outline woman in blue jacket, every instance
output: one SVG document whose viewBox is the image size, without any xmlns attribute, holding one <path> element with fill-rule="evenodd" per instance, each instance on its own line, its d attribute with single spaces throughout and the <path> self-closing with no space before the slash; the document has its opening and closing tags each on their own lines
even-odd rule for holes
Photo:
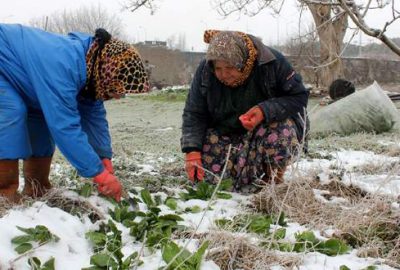
<svg viewBox="0 0 400 270">
<path fill-rule="evenodd" d="M 121 41 L 111 38 L 110 34 L 102 29 L 98 29 L 95 36 L 79 33 L 71 33 L 66 36 L 47 32 L 41 30 L 20 25 L 0 24 L 0 195 L 12 201 L 18 201 L 18 160 L 23 158 L 23 170 L 25 181 L 24 194 L 35 197 L 43 195 L 51 186 L 48 178 L 52 156 L 56 145 L 82 177 L 93 177 L 100 193 L 120 201 L 121 191 L 121 184 L 115 176 L 111 162 L 112 152 L 110 135 L 103 101 L 113 98 L 118 98 L 127 93 L 136 93 L 148 91 L 149 86 L 143 64 L 135 48 Z"/>
</svg>

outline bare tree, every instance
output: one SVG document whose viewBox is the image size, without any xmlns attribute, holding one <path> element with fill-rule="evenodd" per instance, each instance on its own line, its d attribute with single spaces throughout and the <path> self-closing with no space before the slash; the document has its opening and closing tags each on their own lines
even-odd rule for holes
<svg viewBox="0 0 400 270">
<path fill-rule="evenodd" d="M 186 50 L 186 37 L 185 33 L 180 33 L 179 35 L 177 47 L 179 50 L 184 51 Z"/>
<path fill-rule="evenodd" d="M 344 76 L 344 70 L 341 58 L 343 51 L 343 40 L 348 28 L 348 16 L 355 23 L 358 28 L 368 35 L 378 38 L 384 42 L 391 50 L 400 55 L 400 49 L 385 34 L 387 27 L 395 22 L 399 17 L 399 12 L 395 9 L 394 0 L 376 0 L 375 6 L 372 5 L 372 0 L 366 0 L 366 5 L 356 5 L 355 0 L 297 0 L 302 10 L 307 9 L 311 12 L 314 22 L 320 45 L 319 57 L 321 62 L 314 67 L 321 84 L 326 87 L 334 80 Z M 267 8 L 272 9 L 275 13 L 279 13 L 285 1 L 286 0 L 212 0 L 222 15 L 227 16 L 236 12 L 243 13 L 252 16 Z M 367 25 L 364 19 L 369 10 L 376 9 L 383 9 L 389 5 L 391 5 L 392 11 L 392 16 L 381 30 L 373 29 Z"/>
<path fill-rule="evenodd" d="M 181 51 L 185 51 L 186 49 L 186 37 L 185 33 L 179 33 L 179 35 L 175 34 L 169 36 L 166 41 L 167 41 L 168 47 L 172 49 L 176 49 Z"/>
<path fill-rule="evenodd" d="M 156 4 L 159 0 L 127 0 L 122 3 L 122 4 L 124 8 L 131 11 L 132 12 L 134 12 L 140 8 L 144 7 L 145 8 L 149 9 L 151 12 L 151 14 L 154 14 L 158 7 Z"/>
<path fill-rule="evenodd" d="M 124 38 L 122 20 L 117 16 L 108 13 L 106 9 L 102 8 L 100 4 L 95 6 L 93 5 L 89 7 L 83 6 L 76 10 L 65 10 L 56 12 L 48 16 L 44 16 L 39 18 L 35 18 L 30 21 L 30 25 L 47 30 L 47 31 L 65 34 L 72 31 L 78 31 L 88 33 L 94 33 L 96 28 L 104 28 L 114 36 L 120 38 Z"/>
<path fill-rule="evenodd" d="M 344 69 L 341 58 L 344 37 L 348 26 L 348 15 L 340 8 L 338 6 L 326 5 L 322 3 L 306 2 L 304 4 L 308 7 L 313 17 L 320 44 L 320 63 L 315 68 L 317 75 L 320 79 L 323 86 L 329 86 L 332 81 L 338 78 L 344 77 Z"/>
<path fill-rule="evenodd" d="M 387 21 L 385 23 L 382 29 L 372 28 L 367 25 L 364 19 L 367 13 L 372 8 L 370 5 L 372 1 L 369 0 L 365 8 L 363 13 L 361 13 L 362 9 L 355 4 L 354 0 L 346 1 L 342 0 L 338 0 L 341 6 L 346 12 L 361 31 L 368 35 L 379 39 L 386 45 L 395 53 L 400 56 L 400 47 L 394 43 L 392 39 L 388 38 L 385 33 L 388 27 L 397 21 L 400 17 L 400 11 L 396 9 L 394 0 L 391 0 L 391 2 L 386 2 L 386 5 L 390 3 L 391 7 L 391 18 Z M 385 4 L 377 0 L 377 8 L 383 8 Z"/>
<path fill-rule="evenodd" d="M 348 18 L 350 17 L 357 27 L 366 34 L 379 39 L 391 49 L 391 50 L 400 56 L 400 48 L 385 34 L 389 26 L 393 24 L 399 19 L 400 15 L 395 6 L 395 0 L 363 0 L 364 4 L 357 5 L 354 0 L 296 0 L 300 5 L 301 13 L 306 9 L 311 12 L 315 25 L 315 31 L 317 32 L 320 44 L 319 49 L 320 62 L 314 66 L 315 71 L 321 82 L 322 86 L 328 86 L 333 80 L 344 76 L 344 70 L 341 58 L 343 51 L 343 40 L 348 28 Z M 285 0 L 210 0 L 222 15 L 226 17 L 234 13 L 239 13 L 254 16 L 265 9 L 270 9 L 278 15 L 283 7 Z M 382 9 L 389 6 L 392 10 L 392 15 L 384 25 L 382 29 L 371 28 L 366 23 L 364 19 L 370 9 Z M 133 11 L 143 7 L 149 8 L 154 13 L 156 9 L 156 4 L 160 0 L 126 0 L 127 4 L 126 7 Z"/>
</svg>

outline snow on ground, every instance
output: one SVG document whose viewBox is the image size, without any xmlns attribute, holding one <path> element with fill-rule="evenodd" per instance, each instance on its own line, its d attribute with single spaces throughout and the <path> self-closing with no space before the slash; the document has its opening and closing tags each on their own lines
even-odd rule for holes
<svg viewBox="0 0 400 270">
<path fill-rule="evenodd" d="M 400 166 L 395 167 L 391 174 L 381 175 L 364 175 L 358 172 L 355 172 L 355 169 L 364 165 L 377 166 L 390 163 L 396 163 L 400 164 L 400 157 L 389 157 L 384 155 L 380 155 L 367 151 L 355 151 L 343 150 L 341 151 L 329 153 L 321 152 L 322 155 L 334 157 L 330 160 L 326 159 L 300 160 L 294 167 L 306 175 L 309 171 L 313 171 L 317 172 L 321 182 L 329 182 L 329 175 L 333 170 L 345 172 L 342 179 L 344 183 L 356 185 L 368 192 L 375 193 L 386 194 L 395 196 L 400 194 Z"/>
<path fill-rule="evenodd" d="M 90 266 L 90 258 L 93 254 L 91 243 L 84 236 L 89 231 L 98 229 L 99 222 L 94 223 L 87 217 L 78 218 L 58 208 L 47 206 L 45 202 L 38 201 L 28 208 L 20 208 L 16 207 L 0 218 L 0 269 L 30 269 L 26 259 L 30 257 L 38 257 L 43 263 L 51 257 L 55 257 L 55 269 L 72 270 Z M 300 160 L 296 165 L 298 170 L 302 173 L 316 172 L 322 181 L 328 181 L 331 168 L 345 170 L 343 181 L 355 184 L 371 192 L 379 192 L 394 195 L 399 194 L 400 188 L 400 177 L 398 171 L 392 175 L 363 175 L 353 169 L 366 164 L 381 164 L 387 162 L 399 162 L 399 157 L 389 157 L 368 152 L 343 150 L 335 153 L 324 153 L 334 157 L 330 160 L 324 159 Z M 250 200 L 248 196 L 237 194 L 233 194 L 232 200 L 217 199 L 210 204 L 206 201 L 195 199 L 185 201 L 177 200 L 177 211 L 172 210 L 164 205 L 160 205 L 161 214 L 171 214 L 180 211 L 180 215 L 184 220 L 178 223 L 193 228 L 197 227 L 197 233 L 206 232 L 215 228 L 214 219 L 230 218 L 243 213 L 245 204 Z M 327 269 L 338 270 L 341 265 L 345 265 L 351 269 L 361 269 L 374 264 L 379 269 L 396 269 L 385 265 L 375 258 L 360 258 L 356 256 L 357 250 L 352 250 L 346 254 L 337 256 L 329 256 L 319 253 L 309 253 L 301 254 L 303 261 L 299 269 L 304 270 L 316 270 Z M 24 233 L 18 230 L 16 226 L 27 228 L 42 224 L 61 239 L 57 242 L 52 242 L 36 248 L 22 257 L 14 251 L 15 245 L 11 243 L 11 239 Z M 161 256 L 161 251 L 157 249 L 152 251 L 143 247 L 142 243 L 135 241 L 129 234 L 129 229 L 118 223 L 118 229 L 122 230 L 123 254 L 130 254 L 134 251 L 139 251 L 143 264 L 136 269 L 145 270 L 154 270 L 166 265 Z M 111 219 L 107 208 L 113 208 L 113 204 L 102 198 L 95 195 L 85 199 L 107 219 Z M 294 234 L 308 229 L 296 223 L 288 222 L 285 240 L 294 241 Z M 211 261 L 204 261 L 201 270 L 216 270 L 220 268 Z M 197 240 L 192 240 L 186 247 L 192 252 L 196 251 L 198 245 Z M 195 206 L 199 208 L 201 212 L 184 212 L 184 210 Z M 64 196 L 79 198 L 77 194 L 71 191 L 66 191 Z M 150 164 L 141 166 L 142 171 L 152 171 Z M 147 210 L 147 205 L 139 203 L 139 209 L 143 211 Z M 177 193 L 183 191 L 176 188 L 169 190 Z M 168 196 L 160 191 L 159 195 L 164 199 Z M 187 244 L 183 241 L 179 241 L 180 245 Z M 319 233 L 315 232 L 317 237 L 322 237 Z M 279 266 L 272 269 L 284 269 Z"/>
</svg>

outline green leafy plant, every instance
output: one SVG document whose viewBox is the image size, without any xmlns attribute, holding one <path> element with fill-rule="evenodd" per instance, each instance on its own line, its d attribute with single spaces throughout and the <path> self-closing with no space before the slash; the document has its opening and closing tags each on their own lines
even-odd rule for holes
<svg viewBox="0 0 400 270">
<path fill-rule="evenodd" d="M 110 219 L 107 224 L 103 224 L 98 231 L 91 231 L 86 234 L 86 238 L 90 240 L 93 244 L 93 249 L 96 254 L 91 257 L 90 262 L 92 266 L 87 268 L 83 268 L 82 270 L 126 270 L 130 269 L 134 265 L 139 265 L 141 262 L 137 259 L 138 253 L 136 252 L 132 253 L 124 259 L 124 255 L 121 250 L 122 248 L 121 232 Z"/>
<path fill-rule="evenodd" d="M 286 229 L 284 228 L 280 228 L 276 230 L 275 230 L 273 234 L 273 239 L 276 240 L 281 240 L 285 238 L 286 234 Z"/>
<path fill-rule="evenodd" d="M 198 250 L 194 253 L 192 253 L 186 249 L 181 248 L 175 243 L 171 241 L 166 241 L 162 248 L 162 257 L 165 262 L 169 265 L 168 270 L 199 270 L 200 268 L 202 259 L 205 252 L 208 247 L 209 243 L 206 241 L 202 243 Z"/>
<path fill-rule="evenodd" d="M 42 265 L 40 259 L 36 257 L 32 257 L 28 259 L 28 264 L 30 265 L 31 269 L 32 270 L 54 270 L 55 268 L 55 259 L 56 258 L 52 257 Z"/>
<path fill-rule="evenodd" d="M 269 233 L 270 226 L 272 223 L 273 222 L 271 217 L 267 216 L 259 215 L 255 215 L 250 217 L 249 222 L 247 228 L 248 231 L 260 234 L 268 235 Z"/>
<path fill-rule="evenodd" d="M 153 92 L 147 95 L 143 96 L 131 96 L 128 98 L 137 98 L 147 100 L 163 102 L 182 102 L 186 100 L 187 92 L 188 94 L 188 89 L 184 88 L 180 89 L 164 89 L 160 91 Z"/>
<path fill-rule="evenodd" d="M 220 191 L 231 191 L 233 186 L 233 180 L 229 178 L 228 179 L 224 179 L 222 180 L 220 185 L 219 188 Z"/>
<path fill-rule="evenodd" d="M 183 226 L 179 226 L 177 222 L 184 220 L 179 216 L 170 214 L 161 216 L 158 214 L 162 211 L 156 206 L 162 203 L 161 196 L 155 196 L 154 199 L 148 190 L 142 189 L 140 193 L 141 200 L 147 205 L 148 210 L 147 212 L 139 211 L 130 211 L 129 208 L 130 204 L 124 200 L 117 206 L 109 212 L 112 218 L 116 221 L 122 223 L 125 227 L 130 228 L 130 235 L 139 241 L 144 241 L 148 247 L 152 247 L 160 243 L 161 240 L 169 238 L 173 232 L 179 229 L 183 229 Z M 166 198 L 168 199 L 164 202 L 173 208 L 177 207 L 177 202 L 172 198 Z M 139 221 L 135 221 L 135 217 L 140 217 Z M 135 204 L 140 200 L 133 198 L 129 199 L 136 199 Z"/>
<path fill-rule="evenodd" d="M 298 252 L 307 252 L 312 251 L 319 252 L 325 254 L 329 256 L 334 256 L 345 253 L 349 251 L 349 247 L 343 241 L 334 238 L 326 240 L 326 241 L 316 238 L 313 232 L 309 231 L 304 232 L 295 234 L 296 242 L 293 247 L 293 251 Z"/>
<path fill-rule="evenodd" d="M 179 194 L 182 199 L 186 201 L 187 200 L 194 199 L 207 200 L 211 199 L 212 195 L 213 194 L 216 187 L 215 185 L 208 184 L 207 182 L 203 181 L 196 185 L 196 188 L 190 187 L 191 186 L 186 186 L 185 188 L 187 192 L 183 192 Z M 232 197 L 231 195 L 227 193 L 221 192 L 222 188 L 226 188 L 230 185 L 232 185 L 231 180 L 223 180 L 224 182 L 220 184 L 219 190 L 216 194 L 216 197 L 222 199 L 231 199 Z"/>
<path fill-rule="evenodd" d="M 25 253 L 33 248 L 32 242 L 37 242 L 40 246 L 52 241 L 58 242 L 60 238 L 49 231 L 48 228 L 42 225 L 38 225 L 34 228 L 25 228 L 16 226 L 19 230 L 25 233 L 24 235 L 14 237 L 11 241 L 12 243 L 17 245 L 14 250 L 19 254 Z"/>
<path fill-rule="evenodd" d="M 187 213 L 200 213 L 203 209 L 199 206 L 195 205 L 195 206 L 185 208 L 184 212 Z"/>
<path fill-rule="evenodd" d="M 131 206 L 126 200 L 122 200 L 112 211 L 110 208 L 109 212 L 110 216 L 116 221 L 121 223 L 127 226 L 127 224 L 135 219 L 137 215 L 137 211 L 130 211 L 129 208 Z"/>
<path fill-rule="evenodd" d="M 178 225 L 178 221 L 182 221 L 183 220 L 180 216 L 176 215 L 170 214 L 159 216 L 160 209 L 155 207 L 151 207 L 147 213 L 140 212 L 140 216 L 143 218 L 138 222 L 131 222 L 127 224 L 130 229 L 130 235 L 136 238 L 136 240 L 143 241 L 146 234 L 146 238 L 145 242 L 147 246 L 152 247 L 160 243 L 164 239 L 170 238 L 173 232 L 179 229 L 183 229 L 183 226 Z"/>
<path fill-rule="evenodd" d="M 374 270 L 379 269 L 375 266 L 371 265 L 366 267 L 361 269 L 362 270 Z"/>
<path fill-rule="evenodd" d="M 321 253 L 325 254 L 329 256 L 336 256 L 342 254 L 343 254 L 349 251 L 349 247 L 342 241 L 338 239 L 333 238 L 325 241 L 322 241 L 318 246 L 317 244 L 316 250 Z"/>
<path fill-rule="evenodd" d="M 154 200 L 152 198 L 150 192 L 146 189 L 142 189 L 140 193 L 141 197 L 143 201 L 149 208 L 157 206 L 156 205 L 156 204 Z"/>
<path fill-rule="evenodd" d="M 176 210 L 177 208 L 177 200 L 175 198 L 169 197 L 165 200 L 165 205 L 166 205 L 172 210 Z"/>
<path fill-rule="evenodd" d="M 286 235 L 286 228 L 279 228 L 272 234 L 273 238 L 268 241 L 262 241 L 260 245 L 267 248 L 273 249 L 277 249 L 284 252 L 317 252 L 325 254 L 329 256 L 336 256 L 348 252 L 350 248 L 343 241 L 334 238 L 326 240 L 325 241 L 317 238 L 312 231 L 306 231 L 299 233 L 295 234 L 296 243 L 291 243 L 282 241 Z"/>
<path fill-rule="evenodd" d="M 90 183 L 84 183 L 81 187 L 77 189 L 77 191 L 79 195 L 84 197 L 86 198 L 91 196 L 93 191 L 93 185 Z"/>
<path fill-rule="evenodd" d="M 270 225 L 277 223 L 282 226 L 286 224 L 285 218 L 283 213 L 278 217 L 280 218 L 275 218 L 270 216 L 259 214 L 238 215 L 234 217 L 234 218 L 230 220 L 226 219 L 219 219 L 214 221 L 216 225 L 221 228 L 229 228 L 235 231 L 240 231 L 244 230 L 248 232 L 252 232 L 266 236 L 270 235 Z M 280 230 L 277 232 L 275 232 L 275 237 L 281 237 L 286 234 L 286 230 Z"/>
</svg>

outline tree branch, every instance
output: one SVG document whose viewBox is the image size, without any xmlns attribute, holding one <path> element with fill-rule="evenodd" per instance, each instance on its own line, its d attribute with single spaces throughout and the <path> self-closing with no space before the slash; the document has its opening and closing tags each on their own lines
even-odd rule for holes
<svg viewBox="0 0 400 270">
<path fill-rule="evenodd" d="M 144 7 L 150 10 L 151 14 L 152 14 L 156 11 L 157 7 L 154 3 L 155 3 L 156 0 L 128 0 L 125 2 L 127 3 L 122 5 L 123 7 L 123 8 L 127 9 L 132 12 L 134 12 L 143 7 Z"/>
<path fill-rule="evenodd" d="M 342 7 L 350 17 L 355 24 L 366 34 L 375 38 L 379 39 L 395 53 L 400 56 L 400 47 L 395 44 L 385 33 L 387 26 L 395 21 L 400 18 L 400 15 L 393 18 L 390 22 L 386 23 L 382 30 L 371 28 L 367 25 L 360 13 L 354 2 L 351 9 L 345 0 L 338 0 Z M 352 2 L 353 0 L 349 1 Z"/>
</svg>

